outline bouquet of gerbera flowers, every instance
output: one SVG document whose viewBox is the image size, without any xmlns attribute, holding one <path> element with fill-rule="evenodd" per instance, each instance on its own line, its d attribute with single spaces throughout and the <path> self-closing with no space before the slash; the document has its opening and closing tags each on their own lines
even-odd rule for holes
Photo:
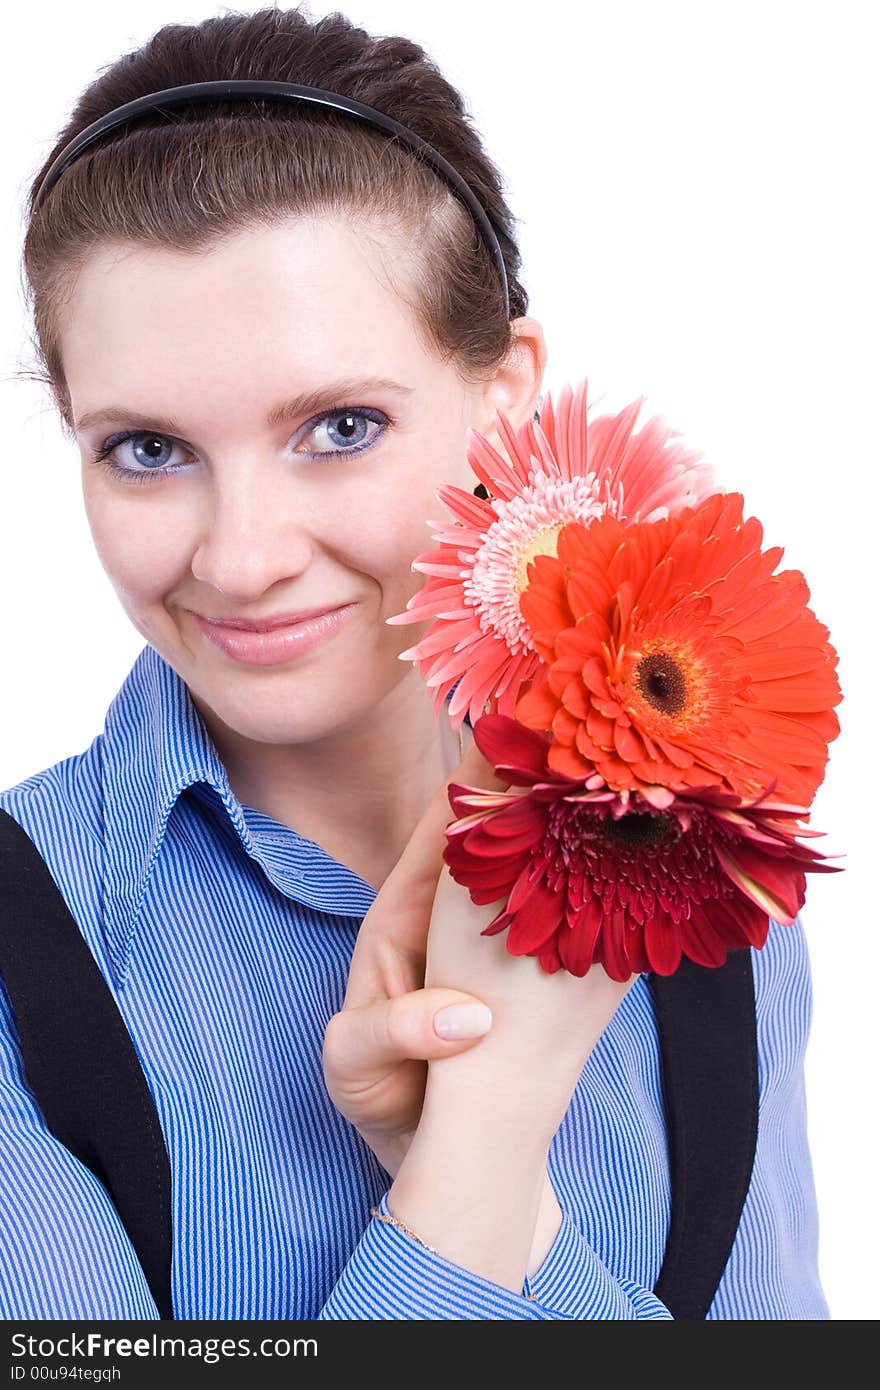
<svg viewBox="0 0 880 1390">
<path fill-rule="evenodd" d="M 432 621 L 423 638 L 401 656 L 415 662 L 456 725 L 468 716 L 481 751 L 510 789 L 504 793 L 452 784 L 445 862 L 476 904 L 505 903 L 482 934 L 506 931 L 509 952 L 536 956 L 545 970 L 584 975 L 595 961 L 621 982 L 634 972 L 673 973 L 684 955 L 704 966 L 723 965 L 729 949 L 764 945 L 771 918 L 790 926 L 804 902 L 806 871 L 838 871 L 803 840 L 820 834 L 806 824 L 839 724 L 834 708 L 842 699 L 828 630 L 808 607 L 809 591 L 800 571 L 777 571 L 783 548 L 762 549 L 763 529 L 755 517 L 743 520 L 743 497 L 717 489 L 711 468 L 658 418 L 635 430 L 643 398 L 616 414 L 588 420 L 587 383 L 545 398 L 538 418 L 516 431 L 499 411 L 495 420 L 509 457 L 504 459 L 476 430 L 468 433 L 468 460 L 487 497 L 446 485 L 437 494 L 453 518 L 412 566 L 428 580 L 393 623 Z"/>
</svg>

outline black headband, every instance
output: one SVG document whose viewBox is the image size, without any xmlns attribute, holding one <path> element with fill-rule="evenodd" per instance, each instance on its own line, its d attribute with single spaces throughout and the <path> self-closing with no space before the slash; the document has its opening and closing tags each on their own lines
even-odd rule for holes
<svg viewBox="0 0 880 1390">
<path fill-rule="evenodd" d="M 144 112 L 201 103 L 252 98 L 286 101 L 303 101 L 345 112 L 396 137 L 425 159 L 467 205 L 492 256 L 502 282 L 507 317 L 510 313 L 508 282 L 502 252 L 490 220 L 474 193 L 449 162 L 425 140 L 386 114 L 356 100 L 319 88 L 278 81 L 249 79 L 198 82 L 174 87 L 151 93 L 115 108 L 87 126 L 64 147 L 48 169 L 37 195 L 35 206 L 39 208 L 56 182 L 79 154 L 110 130 L 133 121 Z"/>
</svg>

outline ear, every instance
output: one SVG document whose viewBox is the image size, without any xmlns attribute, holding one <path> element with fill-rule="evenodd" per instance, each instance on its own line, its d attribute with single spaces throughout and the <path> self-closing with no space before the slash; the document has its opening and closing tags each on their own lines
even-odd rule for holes
<svg viewBox="0 0 880 1390">
<path fill-rule="evenodd" d="M 511 328 L 514 340 L 509 354 L 495 374 L 481 389 L 471 425 L 503 454 L 504 446 L 495 423 L 495 411 L 500 411 L 517 431 L 533 415 L 538 405 L 547 357 L 547 352 L 542 325 L 535 318 L 523 316 L 512 321 Z"/>
</svg>

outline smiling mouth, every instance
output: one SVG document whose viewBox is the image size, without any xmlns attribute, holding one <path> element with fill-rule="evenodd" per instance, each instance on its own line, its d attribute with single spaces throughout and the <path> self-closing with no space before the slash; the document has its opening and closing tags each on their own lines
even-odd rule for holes
<svg viewBox="0 0 880 1390">
<path fill-rule="evenodd" d="M 208 620 L 198 614 L 194 614 L 197 625 L 206 639 L 234 660 L 253 665 L 274 665 L 289 661 L 312 650 L 341 628 L 358 605 L 351 603 L 329 610 L 323 610 L 292 623 L 288 621 L 269 629 L 245 629 Z"/>
<path fill-rule="evenodd" d="M 334 612 L 347 605 L 337 604 L 260 618 L 232 617 L 215 617 L 196 613 L 192 610 L 194 616 L 205 622 L 217 627 L 250 632 L 269 632 L 281 627 L 290 627 Z"/>
</svg>

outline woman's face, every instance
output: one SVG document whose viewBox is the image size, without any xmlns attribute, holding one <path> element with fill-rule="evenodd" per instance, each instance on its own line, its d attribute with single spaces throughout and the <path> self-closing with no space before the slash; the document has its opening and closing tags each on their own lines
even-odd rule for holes
<svg viewBox="0 0 880 1390">
<path fill-rule="evenodd" d="M 241 735 L 263 742 L 308 742 L 357 721 L 413 671 L 396 657 L 427 628 L 385 624 L 424 582 L 410 562 L 432 544 L 427 520 L 444 518 L 434 490 L 444 481 L 474 487 L 465 452 L 467 426 L 492 435 L 496 408 L 518 423 L 532 414 L 546 358 L 539 324 L 520 318 L 517 361 L 487 385 L 470 386 L 422 344 L 408 308 L 383 279 L 382 267 L 402 260 L 390 232 L 379 249 L 339 221 L 322 218 L 248 230 L 207 252 L 189 255 L 128 244 L 102 248 L 91 256 L 76 282 L 62 322 L 63 360 L 81 452 L 85 507 L 100 559 L 132 622 L 212 711 Z M 290 653 L 265 665 L 243 660 L 209 639 L 199 619 L 256 619 L 330 612 L 331 616 L 300 628 Z"/>
</svg>

